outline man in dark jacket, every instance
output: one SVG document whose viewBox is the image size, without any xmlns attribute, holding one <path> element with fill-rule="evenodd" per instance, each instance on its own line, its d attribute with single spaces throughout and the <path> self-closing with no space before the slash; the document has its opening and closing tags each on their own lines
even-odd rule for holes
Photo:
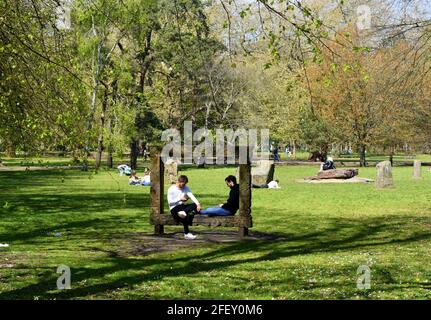
<svg viewBox="0 0 431 320">
<path fill-rule="evenodd" d="M 222 204 L 221 203 L 218 207 L 214 207 L 202 210 L 198 213 L 210 216 L 227 216 L 234 215 L 239 208 L 239 186 L 237 183 L 235 176 L 229 175 L 225 180 L 226 184 L 230 189 L 229 197 L 226 203 Z"/>
</svg>

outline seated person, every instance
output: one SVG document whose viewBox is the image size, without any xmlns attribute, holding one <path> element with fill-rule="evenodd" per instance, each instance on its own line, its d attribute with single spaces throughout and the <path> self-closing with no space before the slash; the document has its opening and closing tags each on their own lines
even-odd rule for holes
<svg viewBox="0 0 431 320">
<path fill-rule="evenodd" d="M 272 188 L 276 189 L 280 188 L 279 185 L 279 180 L 273 180 L 275 181 L 271 181 L 267 184 L 261 185 L 252 184 L 252 188 L 267 188 L 271 189 Z"/>
<path fill-rule="evenodd" d="M 187 240 L 191 240 L 196 239 L 196 235 L 194 235 L 190 232 L 189 227 L 192 223 L 194 217 L 194 213 L 199 212 L 201 209 L 200 203 L 193 194 L 188 186 L 187 187 L 188 179 L 186 175 L 182 175 L 178 177 L 177 182 L 168 189 L 167 196 L 170 211 L 175 220 L 183 224 L 184 230 L 184 238 Z M 191 204 L 187 204 L 188 199 L 190 199 L 194 202 Z"/>
<path fill-rule="evenodd" d="M 336 169 L 336 167 L 332 157 L 327 157 L 327 160 L 321 164 L 321 166 L 320 171 L 324 171 L 329 170 Z"/>
<path fill-rule="evenodd" d="M 205 215 L 212 216 L 229 216 L 234 215 L 239 208 L 239 184 L 237 184 L 236 177 L 231 175 L 225 179 L 226 184 L 230 189 L 229 197 L 226 203 L 222 204 L 221 203 L 218 207 L 214 207 L 202 210 L 198 213 Z"/>
<path fill-rule="evenodd" d="M 151 183 L 150 170 L 146 169 L 144 173 L 144 175 L 141 179 L 141 184 L 144 186 L 151 186 Z"/>
<path fill-rule="evenodd" d="M 137 177 L 136 173 L 137 172 L 133 170 L 131 173 L 129 180 L 129 185 L 140 185 L 141 183 L 140 179 Z"/>
</svg>

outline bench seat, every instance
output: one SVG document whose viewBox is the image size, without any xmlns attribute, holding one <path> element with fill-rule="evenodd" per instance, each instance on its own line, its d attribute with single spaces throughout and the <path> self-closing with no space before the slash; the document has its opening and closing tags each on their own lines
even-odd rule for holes
<svg viewBox="0 0 431 320">
<path fill-rule="evenodd" d="M 242 216 L 238 215 L 230 216 L 219 216 L 209 217 L 205 215 L 195 215 L 193 222 L 193 225 L 198 225 L 214 227 L 229 227 L 252 228 L 252 216 Z M 171 214 L 161 214 L 159 215 L 151 215 L 150 219 L 151 225 L 181 225 L 173 218 Z"/>
</svg>

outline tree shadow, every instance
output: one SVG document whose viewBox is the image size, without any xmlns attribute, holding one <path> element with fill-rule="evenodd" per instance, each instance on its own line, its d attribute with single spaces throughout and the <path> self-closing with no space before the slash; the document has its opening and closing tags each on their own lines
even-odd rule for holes
<svg viewBox="0 0 431 320">
<path fill-rule="evenodd" d="M 399 234 L 399 227 L 403 225 L 403 221 L 408 221 L 412 216 L 398 216 L 393 221 L 389 221 L 383 217 L 362 219 L 332 219 L 326 228 L 305 234 L 295 233 L 290 234 L 278 233 L 270 240 L 247 240 L 221 245 L 206 246 L 207 252 L 199 253 L 184 249 L 184 256 L 169 258 L 150 255 L 139 259 L 135 256 L 127 257 L 118 256 L 104 259 L 104 266 L 91 268 L 80 267 L 76 268 L 72 267 L 72 290 L 55 291 L 56 274 L 47 279 L 43 278 L 38 283 L 0 293 L 0 299 L 31 299 L 37 295 L 45 299 L 71 299 L 107 293 L 112 290 L 122 289 L 130 289 L 143 283 L 157 281 L 166 277 L 188 276 L 204 272 L 219 270 L 225 270 L 231 267 L 251 263 L 257 265 L 261 262 L 274 261 L 291 257 L 330 253 L 346 250 L 367 249 L 387 245 L 397 245 L 431 239 L 431 231 L 420 231 L 407 234 Z M 125 275 L 113 280 L 109 280 L 109 276 L 118 272 Z M 88 284 L 73 288 L 73 283 L 80 283 L 86 280 Z M 258 257 L 255 253 L 261 253 Z M 223 256 L 223 260 L 218 259 Z"/>
</svg>

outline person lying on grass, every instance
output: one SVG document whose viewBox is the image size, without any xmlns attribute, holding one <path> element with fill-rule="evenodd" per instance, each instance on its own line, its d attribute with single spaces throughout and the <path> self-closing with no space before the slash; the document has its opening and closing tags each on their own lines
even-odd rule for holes
<svg viewBox="0 0 431 320">
<path fill-rule="evenodd" d="M 235 176 L 229 175 L 225 180 L 226 184 L 230 189 L 229 197 L 226 203 L 221 204 L 217 207 L 207 208 L 209 209 L 201 210 L 199 213 L 203 215 L 214 216 L 229 216 L 234 215 L 239 208 L 239 184 L 238 184 Z"/>
<path fill-rule="evenodd" d="M 260 185 L 254 184 L 252 184 L 252 188 L 265 188 L 274 189 L 278 189 L 280 188 L 279 184 L 279 180 L 273 180 L 275 181 L 271 181 L 267 184 Z"/>
<path fill-rule="evenodd" d="M 191 240 L 196 239 L 196 236 L 191 233 L 188 226 L 191 226 L 195 214 L 201 210 L 201 206 L 199 202 L 193 194 L 188 186 L 187 187 L 188 180 L 187 176 L 181 174 L 178 178 L 177 182 L 168 189 L 167 196 L 170 211 L 175 220 L 183 224 L 184 228 L 184 235 L 185 239 Z M 186 203 L 189 198 L 194 202 L 191 204 L 186 204 Z"/>
</svg>

